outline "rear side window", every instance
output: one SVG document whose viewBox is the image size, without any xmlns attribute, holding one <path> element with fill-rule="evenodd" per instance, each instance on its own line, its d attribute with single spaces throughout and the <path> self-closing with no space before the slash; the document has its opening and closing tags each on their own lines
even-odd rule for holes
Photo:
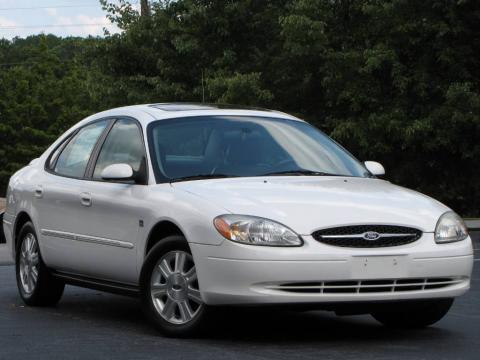
<svg viewBox="0 0 480 360">
<path fill-rule="evenodd" d="M 54 151 L 50 156 L 48 160 L 47 167 L 49 170 L 54 171 L 55 164 L 61 152 L 66 144 L 71 140 L 72 136 L 71 133 L 67 138 L 62 141 L 61 143 Z"/>
<path fill-rule="evenodd" d="M 96 143 L 108 124 L 108 120 L 103 120 L 94 123 L 83 128 L 72 138 L 59 155 L 54 168 L 54 172 L 60 175 L 79 178 L 83 177 L 90 157 L 93 149 Z"/>
<path fill-rule="evenodd" d="M 110 131 L 102 147 L 97 160 L 94 171 L 93 178 L 100 181 L 102 172 L 107 166 L 114 164 L 127 164 L 131 166 L 134 172 L 143 174 L 145 170 L 146 158 L 142 135 L 136 121 L 131 119 L 119 119 L 114 125 Z"/>
</svg>

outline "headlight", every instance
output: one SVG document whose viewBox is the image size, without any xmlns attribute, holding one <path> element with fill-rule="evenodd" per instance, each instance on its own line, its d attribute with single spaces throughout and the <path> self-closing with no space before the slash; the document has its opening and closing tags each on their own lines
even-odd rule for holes
<svg viewBox="0 0 480 360">
<path fill-rule="evenodd" d="M 464 240 L 468 237 L 468 231 L 466 226 L 464 222 L 456 213 L 452 212 L 445 212 L 440 218 L 437 223 L 435 231 L 435 241 L 438 243 L 446 243 Z"/>
<path fill-rule="evenodd" d="M 274 221 L 258 217 L 239 215 L 222 215 L 214 218 L 214 226 L 220 234 L 229 240 L 245 244 L 267 246 L 302 246 L 303 240 L 294 232 L 285 226 Z"/>
</svg>

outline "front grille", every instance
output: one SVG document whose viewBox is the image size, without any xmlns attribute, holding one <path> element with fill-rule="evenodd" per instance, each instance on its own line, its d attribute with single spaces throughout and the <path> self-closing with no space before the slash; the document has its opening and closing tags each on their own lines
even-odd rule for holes
<svg viewBox="0 0 480 360">
<path fill-rule="evenodd" d="M 346 226 L 324 229 L 316 231 L 312 234 L 313 238 L 318 241 L 330 245 L 344 247 L 369 248 L 398 246 L 414 242 L 422 236 L 422 232 L 417 229 L 403 226 L 385 225 L 354 225 L 352 226 Z M 377 234 L 379 238 L 374 238 Z"/>
<path fill-rule="evenodd" d="M 446 277 L 444 278 L 418 278 L 396 279 L 370 280 L 325 281 L 318 282 L 298 283 L 288 283 L 268 286 L 269 289 L 295 293 L 334 294 L 347 294 L 370 293 L 393 293 L 412 291 L 425 291 L 435 289 L 443 288 L 460 283 L 465 280 L 464 278 L 454 277 Z"/>
</svg>

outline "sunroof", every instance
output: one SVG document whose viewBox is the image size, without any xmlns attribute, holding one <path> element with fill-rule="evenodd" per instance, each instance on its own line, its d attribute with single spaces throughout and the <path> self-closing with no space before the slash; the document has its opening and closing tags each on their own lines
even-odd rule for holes
<svg viewBox="0 0 480 360">
<path fill-rule="evenodd" d="M 160 103 L 156 104 L 152 104 L 148 106 L 165 111 L 180 111 L 203 110 L 209 110 L 228 109 L 249 110 L 272 111 L 270 110 L 256 107 L 252 107 L 239 105 L 217 104 L 184 103 Z"/>
<path fill-rule="evenodd" d="M 212 110 L 219 109 L 219 106 L 212 105 L 208 104 L 191 104 L 171 103 L 167 103 L 163 104 L 153 104 L 149 106 L 162 110 L 167 111 L 179 111 L 200 110 Z"/>
</svg>

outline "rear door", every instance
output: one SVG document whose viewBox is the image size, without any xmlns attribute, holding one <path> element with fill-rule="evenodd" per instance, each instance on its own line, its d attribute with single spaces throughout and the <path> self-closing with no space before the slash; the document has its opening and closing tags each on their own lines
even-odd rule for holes
<svg viewBox="0 0 480 360">
<path fill-rule="evenodd" d="M 79 129 L 64 141 L 50 156 L 45 167 L 46 171 L 36 180 L 33 203 L 37 211 L 42 254 L 46 262 L 50 267 L 69 272 L 80 272 L 84 265 L 85 255 L 78 254 L 78 246 L 77 235 L 83 233 L 88 226 L 85 222 L 88 209 L 82 205 L 82 195 L 87 175 L 88 166 L 92 155 L 113 122 L 110 118 L 93 122 Z"/>
</svg>

